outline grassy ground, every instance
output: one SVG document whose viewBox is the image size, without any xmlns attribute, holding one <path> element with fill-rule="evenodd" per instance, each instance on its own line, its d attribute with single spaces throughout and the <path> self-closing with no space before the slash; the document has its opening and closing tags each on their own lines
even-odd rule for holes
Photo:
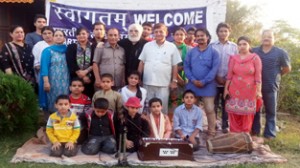
<svg viewBox="0 0 300 168">
<path fill-rule="evenodd" d="M 259 164 L 261 165 L 253 164 L 244 164 L 232 166 L 226 166 L 226 168 L 254 168 L 258 167 L 267 168 L 293 168 L 300 167 L 300 117 L 298 116 L 283 115 L 279 115 L 278 120 L 278 124 L 281 129 L 276 139 L 265 143 L 271 146 L 272 151 L 283 156 L 288 159 L 288 163 L 278 164 Z M 71 166 L 63 166 L 52 164 L 23 163 L 13 164 L 9 162 L 15 153 L 18 148 L 27 140 L 35 134 L 33 133 L 26 133 L 23 135 L 13 135 L 4 137 L 0 137 L 0 168 L 16 167 L 17 168 L 52 168 L 73 167 L 71 168 L 82 167 L 91 168 L 95 167 L 99 168 L 101 166 L 97 165 Z"/>
</svg>

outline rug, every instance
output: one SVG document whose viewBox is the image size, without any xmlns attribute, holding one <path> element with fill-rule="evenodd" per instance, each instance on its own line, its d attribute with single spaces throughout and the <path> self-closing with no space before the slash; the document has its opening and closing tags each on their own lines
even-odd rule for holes
<svg viewBox="0 0 300 168">
<path fill-rule="evenodd" d="M 139 160 L 136 153 L 127 153 L 127 161 L 129 165 L 134 166 L 147 166 L 168 167 L 172 167 L 176 166 L 181 167 L 212 167 L 238 164 L 251 163 L 259 164 L 262 163 L 282 163 L 288 160 L 279 155 L 272 152 L 268 145 L 260 144 L 262 141 L 259 143 L 253 141 L 253 147 L 254 149 L 252 153 L 232 154 L 215 154 L 209 153 L 205 145 L 205 141 L 201 141 L 201 149 L 193 153 L 194 161 L 181 160 L 171 161 L 166 160 L 158 161 L 143 161 Z M 77 155 L 69 158 L 64 156 L 58 158 L 49 156 L 51 144 L 46 140 L 45 135 L 43 129 L 38 130 L 38 138 L 32 138 L 27 141 L 23 146 L 19 148 L 14 156 L 11 161 L 13 163 L 25 162 L 48 163 L 52 163 L 62 165 L 75 165 L 92 164 L 96 164 L 106 166 L 110 166 L 117 165 L 118 161 L 115 157 L 115 155 L 111 155 L 100 153 L 97 155 L 90 156 L 83 154 L 80 149 Z M 218 134 L 222 134 L 219 131 Z"/>
</svg>

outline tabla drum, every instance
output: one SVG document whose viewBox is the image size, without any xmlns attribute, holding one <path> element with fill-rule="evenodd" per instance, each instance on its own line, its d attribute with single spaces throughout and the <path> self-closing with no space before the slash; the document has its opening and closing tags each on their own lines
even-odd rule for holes
<svg viewBox="0 0 300 168">
<path fill-rule="evenodd" d="M 225 134 L 217 136 L 211 139 L 207 140 L 206 144 L 207 146 L 207 150 L 211 153 L 220 153 L 224 154 L 235 153 L 251 153 L 253 149 L 253 146 L 251 136 L 247 133 L 227 133 L 229 134 Z"/>
</svg>

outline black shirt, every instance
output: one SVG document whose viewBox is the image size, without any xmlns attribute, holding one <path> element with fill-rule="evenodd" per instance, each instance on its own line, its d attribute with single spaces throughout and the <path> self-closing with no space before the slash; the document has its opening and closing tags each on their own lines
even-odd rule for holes
<svg viewBox="0 0 300 168">
<path fill-rule="evenodd" d="M 142 51 L 144 46 L 148 41 L 144 40 L 145 39 L 140 39 L 137 43 L 133 44 L 132 43 L 128 38 L 124 39 L 123 39 L 118 42 L 119 45 L 124 48 L 125 52 L 126 63 L 125 66 L 125 78 L 127 79 L 129 75 L 132 71 L 137 71 L 140 60 L 138 59 Z"/>
<path fill-rule="evenodd" d="M 141 114 L 137 113 L 133 118 L 129 115 L 127 111 L 125 111 L 124 114 L 125 120 L 124 124 L 121 123 L 119 119 L 118 118 L 116 122 L 115 120 L 115 125 L 117 137 L 119 137 L 119 134 L 121 134 L 123 129 L 125 125 L 127 129 L 127 139 L 136 142 L 134 141 L 138 142 L 142 137 L 148 137 L 150 132 L 149 126 L 147 120 L 141 117 Z"/>
<path fill-rule="evenodd" d="M 21 46 L 15 43 L 5 43 L 7 44 L 3 46 L 2 51 L 0 54 L 0 59 L 1 69 L 5 72 L 6 69 L 11 68 L 14 73 L 15 74 L 20 76 L 24 78 L 24 79 L 33 83 L 35 83 L 34 71 L 33 66 L 34 62 L 34 58 L 32 54 L 31 53 L 31 49 L 28 44 L 24 44 L 24 46 Z M 13 47 L 14 48 L 15 48 L 18 56 L 15 55 Z"/>
<path fill-rule="evenodd" d="M 90 134 L 90 135 L 97 136 L 105 136 L 112 135 L 112 131 L 110 125 L 109 118 L 107 113 L 103 116 L 102 117 L 98 117 L 95 113 L 92 113 L 91 119 Z"/>
</svg>

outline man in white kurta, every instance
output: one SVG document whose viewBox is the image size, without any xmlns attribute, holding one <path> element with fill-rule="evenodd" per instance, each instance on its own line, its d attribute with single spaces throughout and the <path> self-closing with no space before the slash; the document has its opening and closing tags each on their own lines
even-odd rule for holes
<svg viewBox="0 0 300 168">
<path fill-rule="evenodd" d="M 156 97 L 161 99 L 163 103 L 163 113 L 167 114 L 168 110 L 169 88 L 176 89 L 177 85 L 177 64 L 181 62 L 181 57 L 179 51 L 173 43 L 166 41 L 167 32 L 167 28 L 163 23 L 159 23 L 154 26 L 155 41 L 150 42 L 146 43 L 141 54 L 139 58 L 140 62 L 138 70 L 143 76 L 143 81 L 144 87 L 147 91 L 147 96 L 146 101 L 148 102 L 151 98 Z"/>
</svg>

